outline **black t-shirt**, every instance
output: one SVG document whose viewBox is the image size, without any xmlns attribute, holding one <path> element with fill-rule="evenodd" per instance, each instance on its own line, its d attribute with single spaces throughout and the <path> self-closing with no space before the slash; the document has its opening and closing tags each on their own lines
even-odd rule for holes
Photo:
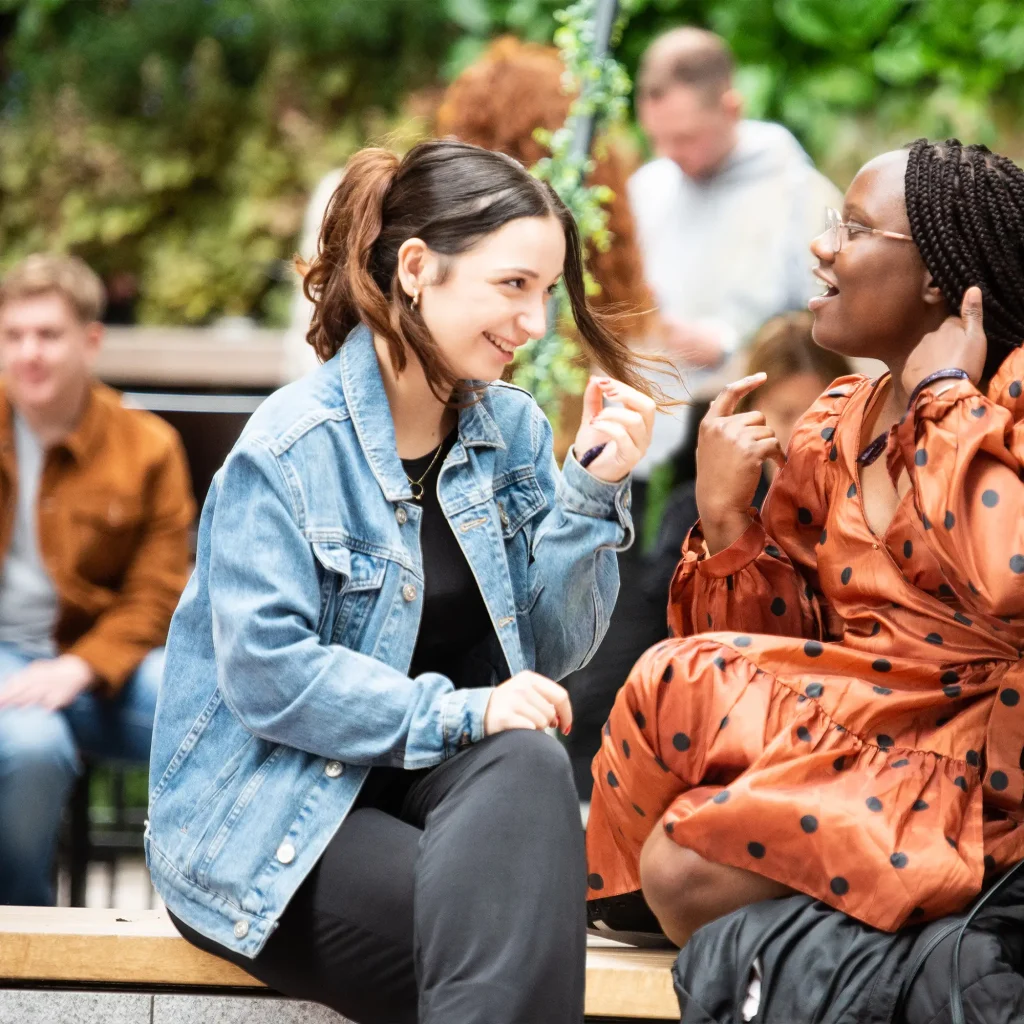
<svg viewBox="0 0 1024 1024">
<path fill-rule="evenodd" d="M 494 665 L 493 651 L 497 646 L 495 633 L 478 585 L 453 530 L 442 512 L 437 493 L 437 484 L 441 466 L 458 437 L 457 427 L 443 440 L 440 454 L 422 481 L 423 493 L 419 503 L 423 511 L 420 534 L 424 573 L 423 612 L 409 674 L 412 678 L 426 671 L 438 672 L 450 678 L 457 687 L 479 687 L 493 684 L 492 671 L 500 674 L 501 668 Z M 434 451 L 420 458 L 402 461 L 404 471 L 411 480 L 418 481 L 430 465 Z"/>
</svg>

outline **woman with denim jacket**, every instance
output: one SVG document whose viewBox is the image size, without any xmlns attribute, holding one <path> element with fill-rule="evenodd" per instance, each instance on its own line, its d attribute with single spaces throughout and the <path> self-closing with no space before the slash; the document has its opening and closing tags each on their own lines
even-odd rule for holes
<svg viewBox="0 0 1024 1024">
<path fill-rule="evenodd" d="M 265 401 L 211 487 L 201 519 L 196 568 L 172 623 L 154 736 L 147 855 L 155 885 L 184 936 L 288 995 L 323 1002 L 359 1023 L 559 1024 L 582 1019 L 585 940 L 583 837 L 567 757 L 547 728 L 571 729 L 568 695 L 555 681 L 586 662 L 602 639 L 617 590 L 616 552 L 632 542 L 628 475 L 647 447 L 655 407 L 624 348 L 587 306 L 576 225 L 554 192 L 509 158 L 458 142 L 420 144 L 402 160 L 380 149 L 354 157 L 330 204 L 304 287 L 316 307 L 308 338 L 325 365 Z M 545 332 L 547 299 L 562 278 L 588 355 L 611 375 L 588 382 L 583 422 L 561 472 L 552 459 L 550 425 L 528 394 L 499 381 L 518 347 Z"/>
</svg>

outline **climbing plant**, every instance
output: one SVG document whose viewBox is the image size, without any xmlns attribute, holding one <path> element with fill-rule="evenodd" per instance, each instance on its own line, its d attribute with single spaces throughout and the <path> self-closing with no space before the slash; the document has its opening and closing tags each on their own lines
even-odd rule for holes
<svg viewBox="0 0 1024 1024">
<path fill-rule="evenodd" d="M 586 179 L 594 164 L 593 157 L 576 144 L 576 133 L 589 130 L 584 125 L 591 119 L 594 131 L 623 124 L 629 111 L 630 77 L 610 53 L 596 53 L 596 21 L 601 0 L 578 0 L 554 15 L 558 25 L 553 38 L 565 66 L 564 89 L 575 96 L 565 124 L 554 132 L 538 129 L 536 136 L 551 152 L 539 161 L 531 171 L 551 185 L 575 217 L 584 249 L 606 251 L 612 240 L 608 227 L 607 205 L 614 196 L 608 187 L 588 185 Z M 556 421 L 563 396 L 580 393 L 586 381 L 586 370 L 581 364 L 579 346 L 565 327 L 572 322 L 567 293 L 561 285 L 552 301 L 548 334 L 523 346 L 517 353 L 513 380 L 530 391 L 552 419 Z M 611 38 L 612 48 L 618 42 L 632 4 L 621 2 Z M 600 287 L 587 275 L 588 292 L 594 294 Z"/>
</svg>

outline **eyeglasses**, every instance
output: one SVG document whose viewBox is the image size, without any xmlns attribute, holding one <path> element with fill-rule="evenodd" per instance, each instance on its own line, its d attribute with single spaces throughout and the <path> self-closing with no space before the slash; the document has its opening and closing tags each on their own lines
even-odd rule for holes
<svg viewBox="0 0 1024 1024">
<path fill-rule="evenodd" d="M 826 208 L 826 216 L 825 231 L 830 249 L 836 254 L 840 252 L 845 241 L 857 234 L 876 234 L 893 240 L 914 241 L 912 236 L 893 231 L 869 227 L 853 222 L 844 222 L 839 212 L 831 208 Z"/>
</svg>

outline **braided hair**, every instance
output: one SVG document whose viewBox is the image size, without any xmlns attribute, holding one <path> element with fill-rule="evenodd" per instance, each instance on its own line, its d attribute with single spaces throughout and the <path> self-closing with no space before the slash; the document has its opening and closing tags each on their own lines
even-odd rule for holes
<svg viewBox="0 0 1024 1024">
<path fill-rule="evenodd" d="M 905 179 L 905 196 L 912 236 L 928 269 L 952 310 L 958 313 L 966 290 L 975 284 L 982 290 L 984 326 L 989 345 L 983 376 L 989 380 L 1012 350 L 1024 342 L 1024 172 L 1009 159 L 993 153 L 984 145 L 963 145 L 955 138 L 939 144 L 920 139 L 911 144 Z"/>
</svg>

